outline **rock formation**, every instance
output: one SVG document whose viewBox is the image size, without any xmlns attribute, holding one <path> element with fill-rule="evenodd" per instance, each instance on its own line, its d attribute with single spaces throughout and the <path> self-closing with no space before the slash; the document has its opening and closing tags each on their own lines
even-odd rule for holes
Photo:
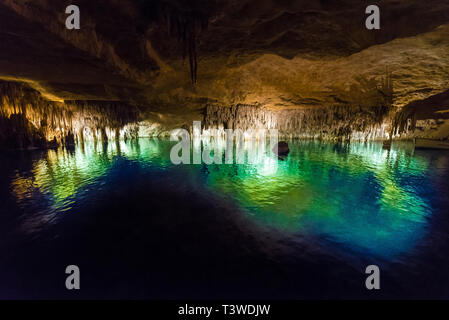
<svg viewBox="0 0 449 320">
<path fill-rule="evenodd" d="M 21 83 L 0 81 L 0 145 L 15 148 L 39 148 L 61 144 L 72 144 L 76 141 L 82 141 L 87 137 L 105 142 L 109 139 L 130 138 L 137 136 L 134 128 L 139 119 L 139 114 L 136 106 L 126 105 L 122 102 L 106 101 L 74 101 L 56 102 L 47 100 L 37 91 Z"/>
<path fill-rule="evenodd" d="M 73 134 L 74 140 L 89 138 L 106 140 L 141 135 L 165 135 L 174 128 L 191 127 L 194 120 L 202 120 L 204 130 L 215 128 L 275 128 L 285 137 L 349 140 L 425 137 L 447 139 L 449 135 L 446 110 L 449 73 L 449 3 L 444 0 L 436 0 L 431 3 L 414 0 L 383 0 L 378 2 L 382 17 L 380 30 L 367 30 L 364 25 L 366 4 L 355 0 L 336 1 L 212 0 L 93 1 L 78 0 L 82 18 L 81 30 L 66 30 L 65 25 L 65 8 L 71 2 L 51 0 L 1 0 L 0 5 L 0 55 L 1 139 L 9 141 L 11 132 L 24 132 L 22 147 L 42 144 L 41 139 L 62 143 Z"/>
<path fill-rule="evenodd" d="M 285 157 L 289 154 L 290 150 L 287 142 L 285 141 L 280 141 L 280 142 L 276 144 L 276 145 L 272 150 L 277 156 L 281 157 Z"/>
</svg>

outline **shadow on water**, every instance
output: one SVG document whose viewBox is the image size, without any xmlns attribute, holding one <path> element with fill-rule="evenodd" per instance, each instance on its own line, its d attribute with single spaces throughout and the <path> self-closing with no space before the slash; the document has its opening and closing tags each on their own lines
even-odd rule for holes
<svg viewBox="0 0 449 320">
<path fill-rule="evenodd" d="M 279 164 L 276 172 L 269 171 L 272 162 L 264 162 L 262 167 L 251 165 L 212 165 L 172 166 L 168 156 L 173 143 L 143 139 L 139 141 L 99 146 L 88 145 L 69 150 L 13 154 L 0 158 L 5 177 L 1 183 L 0 298 L 150 298 L 154 299 L 219 298 L 449 298 L 449 278 L 445 271 L 449 265 L 448 218 L 447 154 L 414 152 L 403 147 L 386 153 L 378 146 L 358 144 L 339 146 L 320 143 L 291 142 L 291 154 Z M 365 289 L 365 267 L 372 263 L 380 265 L 382 274 L 382 289 L 373 293 Z M 81 268 L 81 290 L 76 292 L 65 290 L 65 266 L 76 264 Z"/>
</svg>

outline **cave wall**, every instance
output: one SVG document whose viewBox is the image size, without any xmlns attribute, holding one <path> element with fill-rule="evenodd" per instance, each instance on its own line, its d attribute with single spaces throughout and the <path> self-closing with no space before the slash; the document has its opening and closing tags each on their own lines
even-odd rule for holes
<svg viewBox="0 0 449 320">
<path fill-rule="evenodd" d="M 397 113 L 394 120 L 397 133 L 406 138 L 427 138 L 441 140 L 449 140 L 449 90 L 446 91 L 428 98 L 414 101 L 401 108 Z"/>
<path fill-rule="evenodd" d="M 333 140 L 357 140 L 364 141 L 389 139 L 392 129 L 392 120 L 394 113 L 386 108 L 380 118 L 373 117 L 372 113 L 355 106 L 341 105 L 330 107 L 324 107 L 278 110 L 269 110 L 265 107 L 246 105 L 236 105 L 229 107 L 224 107 L 211 105 L 206 107 L 203 130 L 223 130 L 228 129 L 248 131 L 260 129 L 277 129 L 280 137 L 287 138 L 299 138 Z"/>
<path fill-rule="evenodd" d="M 271 0 L 191 1 L 173 0 L 137 1 L 81 0 L 77 3 L 82 9 L 82 29 L 72 32 L 65 28 L 65 6 L 72 3 L 67 0 L 2 0 L 0 4 L 0 78 L 11 84 L 1 88 L 2 141 L 9 141 L 8 132 L 26 132 L 26 143 L 17 145 L 39 145 L 42 138 L 64 144 L 70 132 L 74 140 L 91 139 L 103 140 L 135 136 L 167 136 L 173 128 L 189 128 L 194 120 L 202 120 L 205 129 L 262 127 L 279 129 L 281 136 L 341 140 L 428 137 L 447 139 L 447 103 L 437 104 L 443 108 L 431 116 L 421 116 L 420 112 L 436 105 L 429 97 L 437 96 L 448 89 L 449 67 L 449 31 L 447 1 L 436 0 L 431 5 L 418 1 L 382 1 L 382 31 L 368 31 L 363 28 L 364 5 L 354 0 L 341 3 L 322 1 L 298 1 L 290 3 Z M 14 90 L 11 80 L 24 81 L 30 85 Z M 409 109 L 410 103 L 422 100 L 426 102 Z M 190 73 L 193 63 L 197 69 L 193 79 Z M 360 20 L 347 24 L 356 13 Z M 397 20 L 397 14 L 407 12 L 407 16 Z M 419 19 L 420 23 L 410 23 L 409 17 Z M 193 62 L 189 50 L 197 54 Z"/>
<path fill-rule="evenodd" d="M 0 81 L 0 146 L 8 148 L 42 148 L 56 146 L 61 144 L 70 145 L 85 139 L 101 140 L 106 143 L 109 139 L 130 138 L 138 137 L 137 125 L 139 114 L 138 107 L 115 101 L 73 101 L 55 102 L 43 98 L 41 94 L 24 83 Z"/>
<path fill-rule="evenodd" d="M 262 105 L 253 105 L 237 104 L 227 107 L 211 104 L 205 107 L 204 130 L 219 129 L 239 129 L 246 131 L 253 129 L 278 129 L 280 137 L 295 138 L 317 138 L 327 140 L 380 140 L 389 138 L 394 132 L 394 122 L 396 110 L 393 106 L 393 83 L 391 75 L 387 70 L 386 75 L 380 79 L 370 78 L 359 78 L 357 84 L 353 84 L 349 89 L 340 92 L 341 102 L 323 103 L 301 107 L 289 108 L 272 108 Z"/>
</svg>

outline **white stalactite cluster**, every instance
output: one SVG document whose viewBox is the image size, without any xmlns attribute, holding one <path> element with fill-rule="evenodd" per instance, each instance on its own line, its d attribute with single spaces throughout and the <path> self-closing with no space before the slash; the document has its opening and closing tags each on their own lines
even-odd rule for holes
<svg viewBox="0 0 449 320">
<path fill-rule="evenodd" d="M 138 137 L 138 113 L 135 107 L 120 102 L 106 101 L 67 101 L 63 103 L 44 100 L 38 92 L 19 83 L 11 82 L 0 82 L 0 143 L 12 147 L 26 148 L 33 147 L 44 147 L 49 141 L 53 146 L 61 144 L 70 144 L 87 139 L 98 140 L 103 142 L 114 139 L 129 139 Z"/>
<path fill-rule="evenodd" d="M 236 105 L 228 107 L 210 105 L 206 107 L 203 131 L 214 129 L 221 131 L 227 129 L 240 129 L 244 131 L 259 129 L 278 129 L 280 137 L 291 138 L 311 138 L 329 140 L 381 140 L 389 138 L 392 121 L 392 112 L 387 109 L 384 115 L 380 119 L 362 108 L 351 106 L 337 106 L 331 107 L 276 110 L 271 110 L 265 107 L 245 105 Z"/>
</svg>

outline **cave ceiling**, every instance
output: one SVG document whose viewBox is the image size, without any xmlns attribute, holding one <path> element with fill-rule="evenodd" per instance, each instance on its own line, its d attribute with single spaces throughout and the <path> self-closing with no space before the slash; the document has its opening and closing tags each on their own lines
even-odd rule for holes
<svg viewBox="0 0 449 320">
<path fill-rule="evenodd" d="M 394 87 L 394 105 L 399 107 L 443 93 L 449 89 L 449 1 L 392 0 L 376 1 L 381 10 L 381 30 L 369 30 L 365 28 L 365 8 L 370 2 L 355 0 L 288 1 L 284 0 L 153 0 L 119 0 L 76 1 L 81 11 L 81 30 L 69 30 L 65 29 L 65 8 L 72 2 L 56 0 L 0 0 L 0 79 L 25 81 L 49 100 L 108 100 L 139 104 L 145 107 L 144 111 L 162 118 L 194 118 L 206 104 L 230 105 L 235 104 L 261 105 L 274 109 L 311 107 L 349 101 L 351 86 L 372 79 L 380 79 L 391 71 Z"/>
</svg>

